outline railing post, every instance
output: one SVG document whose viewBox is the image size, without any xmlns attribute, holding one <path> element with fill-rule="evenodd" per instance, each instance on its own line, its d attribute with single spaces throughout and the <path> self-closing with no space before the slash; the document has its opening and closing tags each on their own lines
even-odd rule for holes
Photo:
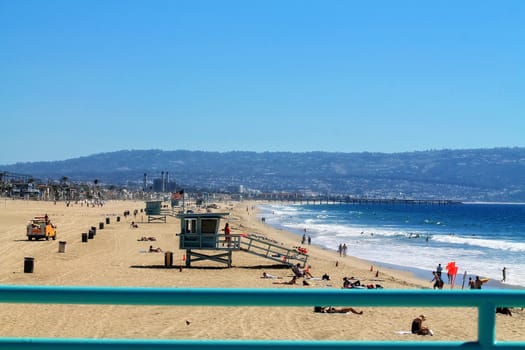
<svg viewBox="0 0 525 350">
<path fill-rule="evenodd" d="M 482 349 L 490 349 L 494 348 L 496 331 L 495 329 L 496 325 L 495 304 L 487 302 L 479 305 L 478 312 L 478 341 L 480 344 Z"/>
</svg>

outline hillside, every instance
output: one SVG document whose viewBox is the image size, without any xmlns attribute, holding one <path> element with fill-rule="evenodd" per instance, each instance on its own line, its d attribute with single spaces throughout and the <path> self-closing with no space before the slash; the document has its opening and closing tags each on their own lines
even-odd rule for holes
<svg viewBox="0 0 525 350">
<path fill-rule="evenodd" d="M 318 152 L 295 153 L 285 152 L 224 152 L 141 150 L 124 150 L 59 161 L 22 163 L 0 166 L 0 170 L 26 174 L 42 179 L 59 179 L 66 176 L 73 181 L 92 181 L 96 179 L 104 183 L 140 186 L 145 172 L 150 179 L 160 177 L 160 172 L 169 172 L 170 178 L 182 186 L 211 191 L 233 190 L 241 185 L 247 188 L 262 191 L 311 191 L 317 193 L 340 193 L 359 196 L 423 198 L 441 198 L 465 200 L 504 201 L 525 201 L 525 148 L 498 148 L 494 149 L 444 150 L 399 153 L 340 153 Z"/>
</svg>

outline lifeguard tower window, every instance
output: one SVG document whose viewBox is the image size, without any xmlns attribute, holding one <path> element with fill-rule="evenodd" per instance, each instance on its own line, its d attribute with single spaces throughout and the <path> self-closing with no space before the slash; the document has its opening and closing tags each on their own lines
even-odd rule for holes
<svg viewBox="0 0 525 350">
<path fill-rule="evenodd" d="M 218 230 L 218 220 L 216 219 L 202 219 L 201 222 L 201 232 L 204 233 L 215 234 Z"/>
<path fill-rule="evenodd" d="M 185 232 L 188 233 L 196 233 L 197 231 L 197 220 L 195 219 L 186 219 L 185 222 Z"/>
</svg>

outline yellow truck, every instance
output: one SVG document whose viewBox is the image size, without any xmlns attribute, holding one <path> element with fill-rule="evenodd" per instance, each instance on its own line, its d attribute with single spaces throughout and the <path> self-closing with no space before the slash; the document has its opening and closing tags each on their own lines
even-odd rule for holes
<svg viewBox="0 0 525 350">
<path fill-rule="evenodd" d="M 38 240 L 44 237 L 47 241 L 50 238 L 54 240 L 56 239 L 57 232 L 56 231 L 56 226 L 52 224 L 47 215 L 43 216 L 36 216 L 32 219 L 30 221 L 27 226 L 27 236 L 29 241 L 33 239 Z"/>
</svg>

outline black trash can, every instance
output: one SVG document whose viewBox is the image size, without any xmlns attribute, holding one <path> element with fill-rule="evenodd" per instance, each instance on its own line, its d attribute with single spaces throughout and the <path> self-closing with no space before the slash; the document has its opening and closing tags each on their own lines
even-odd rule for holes
<svg viewBox="0 0 525 350">
<path fill-rule="evenodd" d="M 173 253 L 169 251 L 166 251 L 165 254 L 165 259 L 164 263 L 165 267 L 171 267 L 173 264 Z"/>
<path fill-rule="evenodd" d="M 34 265 L 34 258 L 32 257 L 25 257 L 24 260 L 24 273 L 33 273 Z"/>
<path fill-rule="evenodd" d="M 88 241 L 88 233 L 82 233 L 82 241 L 83 243 L 87 243 Z"/>
<path fill-rule="evenodd" d="M 59 245 L 58 250 L 59 253 L 65 253 L 66 243 L 66 241 L 59 241 Z"/>
<path fill-rule="evenodd" d="M 88 239 L 93 239 L 94 237 L 94 232 L 91 230 L 89 230 L 88 235 Z"/>
<path fill-rule="evenodd" d="M 96 233 L 96 229 L 98 229 L 94 226 L 92 226 L 91 229 L 94 233 L 95 235 Z"/>
<path fill-rule="evenodd" d="M 106 225 L 109 225 L 110 223 L 110 219 L 108 216 L 105 220 Z"/>
<path fill-rule="evenodd" d="M 104 222 L 100 222 L 99 224 L 99 228 L 100 230 L 104 229 Z"/>
<path fill-rule="evenodd" d="M 120 216 L 117 216 L 116 218 L 116 222 L 120 222 Z"/>
</svg>

